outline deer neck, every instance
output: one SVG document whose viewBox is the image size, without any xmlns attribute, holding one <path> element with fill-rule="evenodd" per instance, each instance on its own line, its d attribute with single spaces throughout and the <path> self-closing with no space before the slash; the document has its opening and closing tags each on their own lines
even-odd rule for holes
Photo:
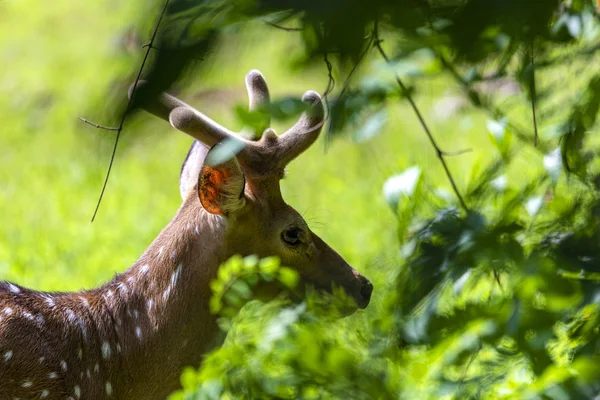
<svg viewBox="0 0 600 400">
<path fill-rule="evenodd" d="M 123 366 L 122 370 L 111 371 L 114 390 L 118 391 L 119 381 L 123 381 L 122 386 L 129 388 L 125 396 L 147 396 L 149 392 L 158 397 L 166 395 L 178 386 L 181 369 L 187 365 L 198 366 L 206 350 L 218 344 L 217 337 L 219 333 L 215 318 L 209 311 L 210 290 L 209 283 L 216 275 L 219 265 L 229 256 L 224 246 L 225 224 L 222 218 L 208 213 L 201 208 L 197 199 L 188 199 L 168 226 L 164 229 L 147 250 L 131 268 L 99 289 L 106 305 L 106 312 L 114 322 L 113 342 L 102 343 L 103 356 L 108 352 L 119 360 L 114 366 Z M 165 371 L 173 371 L 173 376 L 165 376 Z M 149 387 L 155 383 L 157 387 L 149 391 Z M 139 382 L 138 388 L 131 382 Z"/>
</svg>

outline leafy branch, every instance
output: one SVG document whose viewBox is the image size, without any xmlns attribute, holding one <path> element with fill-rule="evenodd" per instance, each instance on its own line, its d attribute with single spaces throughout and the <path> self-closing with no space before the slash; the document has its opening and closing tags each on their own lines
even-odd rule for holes
<svg viewBox="0 0 600 400">
<path fill-rule="evenodd" d="M 434 149 L 438 158 L 442 165 L 448 179 L 459 202 L 464 210 L 468 212 L 469 209 L 459 191 L 452 175 L 444 158 L 445 153 L 441 150 L 431 132 L 413 98 L 410 92 L 396 72 L 394 74 L 395 79 L 403 94 L 408 100 L 420 123 Z M 382 41 L 379 36 L 378 21 L 376 21 L 374 26 L 373 35 L 374 44 L 380 54 L 387 64 L 391 63 L 389 58 L 381 46 Z"/>
</svg>

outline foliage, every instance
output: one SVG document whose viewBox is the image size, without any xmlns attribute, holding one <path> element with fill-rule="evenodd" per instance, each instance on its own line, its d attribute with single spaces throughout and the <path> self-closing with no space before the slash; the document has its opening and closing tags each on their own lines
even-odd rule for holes
<svg viewBox="0 0 600 400">
<path fill-rule="evenodd" d="M 386 180 L 382 193 L 398 218 L 397 235 L 404 263 L 396 269 L 394 283 L 385 288 L 383 305 L 369 311 L 369 325 L 358 342 L 340 332 L 331 336 L 331 318 L 337 307 L 330 305 L 330 314 L 306 305 L 280 303 L 249 307 L 234 320 L 224 346 L 210 355 L 198 371 L 186 370 L 179 398 L 590 398 L 600 389 L 598 343 L 597 266 L 600 199 L 598 195 L 597 144 L 586 135 L 595 130 L 600 102 L 600 82 L 595 72 L 582 74 L 576 80 L 579 89 L 548 84 L 549 69 L 564 71 L 564 59 L 580 66 L 595 56 L 600 32 L 599 19 L 590 2 L 533 1 L 467 1 L 381 2 L 344 2 L 344 19 L 332 11 L 343 7 L 335 1 L 321 2 L 193 2 L 172 4 L 165 42 L 174 49 L 180 41 L 196 40 L 207 45 L 220 33 L 214 22 L 233 25 L 257 18 L 267 18 L 267 23 L 291 23 L 302 37 L 304 52 L 301 63 L 324 60 L 330 81 L 325 95 L 337 95 L 330 104 L 329 131 L 333 135 L 353 129 L 356 143 L 372 141 L 387 124 L 389 103 L 408 100 L 443 165 L 455 196 L 450 196 L 428 185 L 429 172 L 415 166 Z M 486 126 L 496 154 L 474 166 L 462 196 L 444 160 L 451 154 L 440 149 L 414 100 L 420 85 L 443 73 L 455 81 L 471 105 L 489 115 Z M 509 108 L 497 106 L 495 89 L 484 91 L 484 84 L 512 78 L 524 95 L 521 102 Z M 379 53 L 382 59 L 377 69 L 353 85 L 350 79 L 364 60 L 373 60 L 373 53 Z M 539 164 L 516 181 L 514 169 L 524 165 L 522 146 L 531 146 Z M 581 90 L 579 97 L 571 96 L 561 110 L 545 108 L 563 97 L 567 90 Z M 200 33 L 177 30 L 181 18 L 195 21 Z M 347 71 L 343 87 L 335 92 L 333 58 L 338 72 Z M 523 128 L 522 110 L 530 108 L 532 128 Z M 393 50 L 388 54 L 382 43 L 383 35 L 392 40 Z M 538 124 L 538 114 L 546 117 L 552 124 Z M 183 70 L 171 69 L 169 77 L 174 80 Z M 241 121 L 252 125 L 252 116 L 244 115 Z M 381 68 L 388 69 L 387 78 L 382 78 Z"/>
<path fill-rule="evenodd" d="M 599 217 L 598 115 L 600 87 L 597 71 L 600 28 L 593 1 L 442 0 L 430 1 L 171 1 L 147 75 L 151 95 L 182 79 L 196 102 L 199 84 L 190 77 L 194 67 L 202 68 L 202 89 L 234 85 L 248 68 L 260 67 L 271 82 L 295 92 L 327 82 L 329 113 L 326 157 L 318 147 L 290 166 L 288 178 L 282 182 L 284 194 L 295 207 L 329 209 L 328 226 L 317 228 L 325 239 L 376 284 L 373 301 L 367 309 L 341 319 L 336 300 L 310 292 L 304 301 L 281 296 L 270 302 L 248 301 L 260 295 L 263 282 L 279 281 L 293 287 L 294 276 L 276 261 L 234 258 L 224 265 L 214 286 L 213 310 L 220 313 L 227 340 L 201 363 L 182 372 L 182 388 L 173 398 L 462 398 L 590 398 L 600 391 L 598 343 Z M 190 142 L 158 138 L 165 125 L 142 125 L 150 139 L 124 140 L 99 220 L 90 228 L 87 224 L 104 169 L 96 154 L 109 155 L 109 142 L 90 135 L 90 128 L 71 123 L 89 96 L 103 101 L 102 90 L 115 78 L 120 98 L 131 79 L 122 76 L 139 65 L 121 43 L 132 36 L 124 32 L 117 40 L 93 24 L 81 30 L 70 12 L 61 17 L 70 24 L 51 24 L 53 13 L 39 21 L 26 21 L 31 5 L 9 4 L 3 22 L 16 21 L 0 37 L 21 41 L 23 48 L 42 49 L 44 35 L 28 26 L 54 25 L 60 42 L 72 40 L 70 59 L 88 60 L 66 71 L 35 53 L 22 55 L 13 75 L 0 83 L 18 95 L 0 100 L 0 107 L 9 115 L 0 141 L 6 151 L 2 158 L 0 276 L 39 288 L 63 290 L 92 285 L 130 264 L 177 208 L 176 167 Z M 268 109 L 248 114 L 243 107 L 209 110 L 222 119 L 237 118 L 237 125 L 261 126 L 267 113 L 278 122 L 302 111 L 302 104 L 285 94 Z M 115 26 L 135 16 L 145 20 L 136 25 L 145 40 L 152 20 L 146 12 L 96 5 L 84 15 L 115 15 Z M 444 120 L 438 114 L 437 97 L 458 97 L 459 109 Z M 433 149 L 407 101 L 414 101 L 440 146 Z M 456 193 L 432 155 L 447 161 L 457 184 Z M 14 57 L 8 39 L 3 40 L 2 57 Z M 198 60 L 216 58 L 217 72 Z M 75 85 L 73 76 L 95 77 Z M 473 151 L 452 157 L 451 148 Z M 508 95 L 501 93 L 508 84 L 518 87 Z M 72 39 L 72 31 L 90 32 L 85 34 Z M 300 29 L 283 31 L 272 24 Z M 455 198 L 462 194 L 466 209 Z M 234 102 L 244 96 L 234 92 Z"/>
<path fill-rule="evenodd" d="M 444 207 L 428 218 L 414 217 L 403 250 L 406 260 L 389 291 L 385 306 L 371 311 L 371 333 L 366 340 L 332 334 L 331 318 L 336 310 L 312 309 L 304 303 L 294 305 L 278 302 L 261 307 L 255 304 L 239 315 L 222 348 L 210 355 L 199 371 L 187 370 L 182 377 L 184 388 L 175 398 L 449 398 L 590 398 L 600 389 L 598 348 L 598 233 L 600 229 L 600 198 L 597 185 L 562 176 L 556 185 L 546 173 L 521 187 L 496 188 L 488 180 L 472 186 L 470 192 L 488 207 L 485 213 L 475 212 L 463 213 L 451 206 Z M 419 211 L 420 206 L 431 202 L 422 191 L 417 191 L 403 202 L 391 202 L 401 215 L 403 207 Z M 534 211 L 528 205 L 535 193 L 550 193 Z"/>
</svg>

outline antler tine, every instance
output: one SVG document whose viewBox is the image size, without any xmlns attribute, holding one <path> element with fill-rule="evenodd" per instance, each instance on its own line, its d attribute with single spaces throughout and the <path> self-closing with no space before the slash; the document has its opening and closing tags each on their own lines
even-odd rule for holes
<svg viewBox="0 0 600 400">
<path fill-rule="evenodd" d="M 169 120 L 172 126 L 202 142 L 209 147 L 211 147 L 224 140 L 230 140 L 243 141 L 245 140 L 234 133 L 223 127 L 208 117 L 193 108 L 187 106 L 175 108 L 169 115 Z"/>
<path fill-rule="evenodd" d="M 296 124 L 287 131 L 278 137 L 278 143 L 280 158 L 279 162 L 283 167 L 311 146 L 317 139 L 324 123 L 324 109 L 320 96 L 317 92 L 309 90 L 302 96 L 302 101 L 311 106 L 300 117 Z"/>
<path fill-rule="evenodd" d="M 263 75 L 257 70 L 255 69 L 248 72 L 246 76 L 245 81 L 249 99 L 249 110 L 254 111 L 260 108 L 267 108 L 270 104 L 270 96 L 267 83 Z M 253 133 L 253 139 L 255 140 L 259 139 L 261 134 L 270 126 L 270 117 L 267 113 L 263 122 L 263 126 L 258 127 Z"/>
<path fill-rule="evenodd" d="M 197 110 L 175 97 L 165 93 L 161 93 L 151 100 L 147 99 L 142 99 L 140 105 L 147 111 L 161 118 L 170 122 L 172 126 L 211 147 L 221 141 L 228 139 L 242 140 L 236 134 L 223 127 Z M 129 91 L 129 97 L 131 97 L 135 86 L 136 94 L 148 83 L 144 81 L 140 81 L 131 85 Z"/>
</svg>

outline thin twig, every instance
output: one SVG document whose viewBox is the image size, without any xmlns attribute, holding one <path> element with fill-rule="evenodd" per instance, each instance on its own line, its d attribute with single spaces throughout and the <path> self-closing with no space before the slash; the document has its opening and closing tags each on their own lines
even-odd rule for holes
<svg viewBox="0 0 600 400">
<path fill-rule="evenodd" d="M 373 40 L 373 35 L 370 35 L 368 43 L 359 55 L 356 61 L 349 72 L 344 81 L 343 87 L 337 97 L 338 100 L 342 98 L 342 97 L 349 88 L 351 79 L 371 47 Z M 329 144 L 331 135 L 327 134 L 324 148 L 327 152 Z M 329 112 L 329 104 L 328 99 L 329 98 L 325 97 L 325 103 L 327 107 L 328 111 L 327 120 L 330 117 Z"/>
<path fill-rule="evenodd" d="M 535 104 L 536 96 L 535 74 L 534 53 L 534 44 L 533 39 L 531 43 L 530 54 L 531 76 L 530 86 L 531 106 L 534 130 L 534 146 L 537 147 L 539 139 L 538 132 L 536 113 L 536 102 Z"/>
<path fill-rule="evenodd" d="M 460 379 L 459 391 L 461 389 L 463 385 L 467 375 L 468 371 L 474 360 L 482 348 L 482 346 L 481 341 L 478 345 L 478 346 L 474 352 L 472 353 Z"/>
<path fill-rule="evenodd" d="M 360 54 L 357 60 L 348 74 L 344 82 L 344 84 L 338 96 L 341 98 L 348 88 L 352 77 L 355 72 L 365 56 L 368 52 L 372 45 L 374 40 L 374 36 L 370 34 L 370 39 L 366 46 Z"/>
<path fill-rule="evenodd" d="M 333 76 L 333 68 L 331 63 L 328 58 L 328 54 L 326 51 L 323 56 L 323 60 L 326 65 L 326 66 L 328 73 L 328 83 L 326 88 L 322 96 L 326 99 L 331 92 L 332 92 L 335 87 L 335 80 Z"/>
<path fill-rule="evenodd" d="M 158 50 L 160 50 L 161 49 L 153 45 L 153 43 L 149 42 L 147 43 L 142 45 L 141 48 L 148 48 Z"/>
<path fill-rule="evenodd" d="M 333 68 L 331 63 L 328 58 L 328 52 L 324 52 L 323 59 L 325 64 L 328 72 L 328 83 L 326 88 L 323 94 L 323 99 L 325 103 L 327 115 L 326 120 L 329 119 L 329 109 L 330 111 L 329 102 L 329 95 L 335 87 L 335 80 L 333 76 Z"/>
<path fill-rule="evenodd" d="M 503 287 L 501 281 L 500 276 L 498 272 L 495 268 L 492 268 L 494 278 L 499 287 L 501 291 L 503 291 Z"/>
<path fill-rule="evenodd" d="M 114 161 L 119 140 L 123 129 L 124 123 L 133 103 L 133 100 L 137 86 L 143 72 L 144 67 L 151 51 L 158 32 L 159 27 L 168 6 L 170 0 L 165 0 L 165 2 L 153 31 L 151 38 L 147 45 L 146 52 L 143 59 L 137 74 L 131 95 L 128 100 L 127 104 L 120 121 L 119 125 L 116 129 L 112 128 L 108 130 L 116 130 L 117 132 L 109 164 L 101 192 L 96 205 L 91 221 L 92 223 L 94 221 L 97 214 L 106 189 Z M 80 118 L 90 125 L 100 128 L 101 126 Z"/>
<path fill-rule="evenodd" d="M 262 21 L 266 24 L 270 26 L 281 30 L 288 31 L 302 31 L 303 29 L 304 28 L 294 27 L 286 27 L 270 21 Z"/>
<path fill-rule="evenodd" d="M 446 157 L 458 156 L 463 154 L 471 152 L 473 150 L 470 148 L 465 148 L 467 149 L 463 149 L 455 151 L 441 151 L 441 154 Z"/>
<path fill-rule="evenodd" d="M 119 127 L 109 127 L 97 124 L 90 121 L 82 117 L 78 117 L 78 119 L 89 125 L 93 126 L 99 129 L 111 131 L 118 131 L 119 129 Z"/>
<path fill-rule="evenodd" d="M 438 53 L 438 57 L 442 65 L 450 74 L 461 87 L 471 102 L 472 105 L 486 111 L 494 118 L 498 118 L 505 115 L 501 110 L 488 101 L 482 96 L 479 93 L 471 84 L 464 79 L 456 69 L 443 55 Z M 529 144 L 531 143 L 531 137 L 525 131 L 525 130 L 518 126 L 513 122 L 508 121 L 507 125 L 515 135 L 518 138 L 522 141 Z M 548 150 L 540 147 L 540 151 L 544 151 Z"/>
<path fill-rule="evenodd" d="M 430 142 L 434 148 L 437 156 L 443 167 L 453 189 L 463 209 L 468 212 L 470 211 L 460 193 L 444 158 L 444 152 L 439 147 L 427 125 L 410 92 L 396 73 L 394 73 L 395 79 L 403 94 L 406 97 L 410 104 L 425 132 Z M 378 31 L 378 24 L 376 20 L 374 27 L 374 43 L 379 52 L 386 63 L 390 64 L 390 60 L 381 46 L 381 42 Z"/>
</svg>

